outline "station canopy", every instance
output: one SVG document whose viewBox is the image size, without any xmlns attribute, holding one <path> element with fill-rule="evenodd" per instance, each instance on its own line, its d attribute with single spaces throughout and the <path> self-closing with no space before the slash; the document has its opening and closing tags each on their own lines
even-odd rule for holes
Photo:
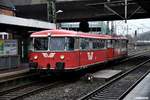
<svg viewBox="0 0 150 100">
<path fill-rule="evenodd" d="M 57 13 L 58 21 L 79 21 L 84 19 L 85 20 L 119 20 L 132 19 L 147 18 L 149 17 L 150 5 L 149 7 L 150 1 L 148 0 L 55 0 L 57 1 L 56 4 L 57 10 L 61 10 L 64 12 L 62 13 Z M 127 1 L 127 4 L 124 2 Z"/>
<path fill-rule="evenodd" d="M 150 8 L 150 0 L 49 0 L 50 1 L 56 1 L 56 12 L 60 10 L 62 11 L 61 13 L 57 13 L 57 22 L 72 22 L 86 20 L 117 20 L 134 19 L 145 18 L 149 18 Z M 48 12 L 46 7 L 48 3 L 47 2 L 48 0 L 10 0 L 16 7 L 16 11 L 18 16 L 30 18 L 35 18 L 43 20 L 46 20 L 48 15 L 47 16 L 47 12 Z"/>
</svg>

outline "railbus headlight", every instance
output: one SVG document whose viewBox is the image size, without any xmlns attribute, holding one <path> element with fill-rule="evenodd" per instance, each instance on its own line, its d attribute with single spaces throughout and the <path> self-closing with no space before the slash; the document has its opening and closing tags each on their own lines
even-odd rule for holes
<svg viewBox="0 0 150 100">
<path fill-rule="evenodd" d="M 34 56 L 34 60 L 38 59 L 38 56 Z"/>
<path fill-rule="evenodd" d="M 66 57 L 63 55 L 61 55 L 60 58 L 62 60 Z"/>
</svg>

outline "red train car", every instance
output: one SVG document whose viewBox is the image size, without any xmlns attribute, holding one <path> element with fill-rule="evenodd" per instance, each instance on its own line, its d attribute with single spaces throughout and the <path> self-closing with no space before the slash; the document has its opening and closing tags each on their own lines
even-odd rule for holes
<svg viewBox="0 0 150 100">
<path fill-rule="evenodd" d="M 127 39 L 124 37 L 118 36 L 114 36 L 98 34 L 92 34 L 79 32 L 63 30 L 45 30 L 47 31 L 43 31 L 32 33 L 31 35 L 31 39 L 32 41 L 30 46 L 29 59 L 30 63 L 29 64 L 32 69 L 48 70 L 55 71 L 59 70 L 60 71 L 65 71 L 76 70 L 86 68 L 92 65 L 102 63 L 123 57 L 127 55 Z"/>
</svg>

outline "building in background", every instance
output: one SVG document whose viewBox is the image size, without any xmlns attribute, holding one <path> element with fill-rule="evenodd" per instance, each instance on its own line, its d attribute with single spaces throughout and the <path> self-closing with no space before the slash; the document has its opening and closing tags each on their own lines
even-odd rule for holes
<svg viewBox="0 0 150 100">
<path fill-rule="evenodd" d="M 106 24 L 106 22 L 100 21 L 92 21 L 88 22 L 89 24 L 89 28 L 90 28 L 89 32 L 91 33 L 102 34 L 106 34 L 106 33 L 110 34 L 110 30 L 107 29 L 109 29 Z M 77 22 L 70 22 L 68 23 L 61 23 L 60 26 L 62 29 L 70 30 L 79 31 L 79 24 L 81 23 Z"/>
<path fill-rule="evenodd" d="M 45 21 L 50 21 L 53 19 L 50 20 L 49 17 L 50 15 L 49 14 L 50 12 L 48 11 L 52 8 L 49 8 L 49 4 L 48 1 L 52 2 L 51 1 L 53 0 L 10 0 L 12 4 L 13 3 L 15 5 L 16 9 L 16 16 L 19 17 L 33 19 Z"/>
<path fill-rule="evenodd" d="M 15 16 L 15 6 L 8 0 L 0 0 L 0 14 L 5 15 L 11 16 Z"/>
</svg>

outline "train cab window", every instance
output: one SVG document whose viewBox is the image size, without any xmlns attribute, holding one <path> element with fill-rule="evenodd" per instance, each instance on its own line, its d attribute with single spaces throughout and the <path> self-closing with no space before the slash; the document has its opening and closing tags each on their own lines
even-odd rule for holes
<svg viewBox="0 0 150 100">
<path fill-rule="evenodd" d="M 34 49 L 37 50 L 48 50 L 48 38 L 44 38 L 42 37 L 40 38 L 34 38 Z"/>
<path fill-rule="evenodd" d="M 50 43 L 50 50 L 57 50 L 55 51 L 59 50 L 57 51 L 64 50 L 65 50 L 65 37 L 52 37 Z"/>
</svg>

